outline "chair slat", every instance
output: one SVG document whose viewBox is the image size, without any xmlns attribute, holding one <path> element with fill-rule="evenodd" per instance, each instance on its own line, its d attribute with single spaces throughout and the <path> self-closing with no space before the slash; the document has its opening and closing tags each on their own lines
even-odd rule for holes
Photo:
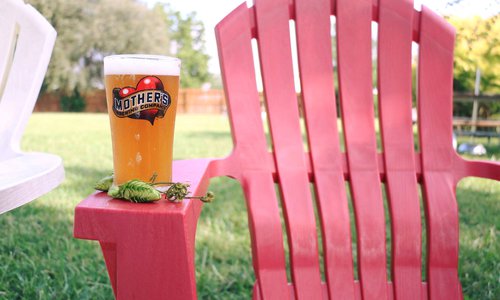
<svg viewBox="0 0 500 300">
<path fill-rule="evenodd" d="M 15 14 L 14 18 L 19 25 L 20 29 L 16 45 L 12 64 L 0 104 L 0 136 L 2 136 L 2 140 L 0 140 L 0 149 L 8 148 L 17 151 L 19 146 L 22 133 L 30 116 L 37 98 L 50 58 L 55 41 L 56 33 L 49 23 L 34 9 L 28 4 L 24 10 L 19 10 L 14 6 L 19 5 L 26 5 L 23 3 L 10 3 Z"/>
<path fill-rule="evenodd" d="M 335 103 L 335 98 L 330 28 L 330 0 L 295 0 L 295 9 L 298 55 L 301 82 L 302 98 L 305 113 L 308 138 L 317 195 L 317 200 L 321 221 L 325 266 L 325 276 L 328 289 L 329 299 L 353 299 L 354 295 L 352 250 L 349 212 L 344 180 L 337 124 L 337 113 Z"/>
<path fill-rule="evenodd" d="M 273 149 L 279 175 L 279 181 L 289 242 L 292 278 L 297 299 L 321 299 L 321 281 L 319 264 L 317 234 L 313 203 L 311 197 L 300 126 L 297 99 L 294 88 L 294 84 L 289 27 L 290 12 L 288 0 L 277 1 L 256 1 L 257 35 L 262 72 L 265 97 L 273 100 L 266 102 L 273 144 Z"/>
<path fill-rule="evenodd" d="M 412 107 L 412 83 L 411 57 L 413 14 L 413 3 L 409 0 L 380 0 L 379 6 L 378 61 L 379 111 L 385 164 L 387 193 L 391 217 L 392 239 L 392 279 L 394 283 L 395 299 L 421 299 L 421 221 L 415 163 L 413 159 L 407 159 L 414 157 L 414 146 L 411 111 Z"/>
<path fill-rule="evenodd" d="M 345 140 L 349 168 L 351 189 L 356 219 L 358 242 L 358 267 L 363 299 L 387 299 L 386 278 L 385 221 L 378 167 L 374 122 L 372 87 L 371 37 L 372 1 L 368 0 L 359 1 L 343 0 L 337 0 L 337 43 L 339 64 L 339 85 Z"/>
<path fill-rule="evenodd" d="M 453 176 L 453 163 L 456 154 L 452 146 L 452 110 L 453 54 L 455 33 L 453 28 L 440 17 L 424 6 L 421 13 L 418 86 L 419 106 L 418 114 L 424 190 L 424 196 L 427 218 L 428 238 L 428 281 L 430 299 L 459 299 L 461 294 L 458 273 L 459 230 L 458 223 L 458 209 L 455 197 L 455 182 Z"/>
<path fill-rule="evenodd" d="M 261 297 L 272 299 L 289 299 L 289 295 L 287 287 L 286 265 L 285 261 L 281 225 L 279 218 L 279 209 L 275 195 L 274 184 L 271 173 L 254 172 L 244 174 L 242 182 L 243 189 L 248 200 L 247 205 L 249 216 L 249 223 L 252 242 L 253 263 L 260 289 Z"/>
<path fill-rule="evenodd" d="M 272 295 L 274 299 L 289 299 L 284 248 L 278 202 L 275 196 L 274 185 L 272 174 L 274 168 L 272 160 L 268 159 L 267 146 L 261 119 L 260 101 L 256 85 L 251 46 L 251 31 L 249 11 L 244 3 L 238 7 L 234 12 L 216 27 L 216 34 L 223 78 L 225 83 L 226 94 L 229 101 L 228 106 L 235 148 L 232 154 L 233 160 L 245 173 L 232 175 L 241 180 L 246 195 L 252 244 L 254 268 L 260 288 L 260 292 L 264 295 Z"/>
</svg>

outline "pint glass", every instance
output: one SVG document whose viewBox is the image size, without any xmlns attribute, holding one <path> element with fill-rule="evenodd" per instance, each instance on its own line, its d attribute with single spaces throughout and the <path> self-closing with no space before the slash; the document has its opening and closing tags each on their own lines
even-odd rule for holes
<svg viewBox="0 0 500 300">
<path fill-rule="evenodd" d="M 114 175 L 114 184 L 119 185 L 131 179 L 137 179 L 148 182 L 154 174 L 157 182 L 171 181 L 172 165 L 173 139 L 179 83 L 180 59 L 170 57 L 149 55 L 113 55 L 104 58 L 104 69 L 107 105 L 111 128 L 113 155 Z"/>
</svg>

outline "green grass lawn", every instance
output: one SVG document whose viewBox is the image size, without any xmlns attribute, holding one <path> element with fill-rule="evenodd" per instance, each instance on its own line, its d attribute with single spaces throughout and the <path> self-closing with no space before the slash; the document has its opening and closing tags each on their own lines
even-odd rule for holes
<svg viewBox="0 0 500 300">
<path fill-rule="evenodd" d="M 0 299 L 112 299 L 112 293 L 101 252 L 96 242 L 77 240 L 72 237 L 74 206 L 90 193 L 94 182 L 112 170 L 111 146 L 107 114 L 33 114 L 23 139 L 22 148 L 27 151 L 44 151 L 58 154 L 65 160 L 66 180 L 59 188 L 31 203 L 0 216 Z M 225 178 L 213 179 L 211 189 L 218 195 L 215 203 L 204 207 L 199 224 L 196 240 L 196 273 L 200 299 L 249 299 L 254 279 L 251 263 L 249 235 L 247 227 L 247 215 L 241 189 L 236 182 Z M 500 244 L 498 235 L 500 228 L 500 183 L 468 177 L 459 184 L 457 194 L 460 210 L 460 276 L 466 297 L 472 299 L 500 299 Z M 178 159 L 185 158 L 226 156 L 232 147 L 227 118 L 220 116 L 180 115 L 177 122 L 174 157 Z M 498 159 L 500 152 L 498 140 L 493 139 L 488 146 L 489 159 Z"/>
</svg>

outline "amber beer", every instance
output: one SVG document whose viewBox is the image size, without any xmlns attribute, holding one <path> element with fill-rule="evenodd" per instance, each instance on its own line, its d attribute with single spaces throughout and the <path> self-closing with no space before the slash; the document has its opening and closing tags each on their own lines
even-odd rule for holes
<svg viewBox="0 0 500 300">
<path fill-rule="evenodd" d="M 113 151 L 114 176 L 114 184 L 118 185 L 132 179 L 147 181 L 156 173 L 156 182 L 171 181 L 172 165 L 173 139 L 179 84 L 180 60 L 172 57 L 145 55 L 112 55 L 104 58 L 104 70 L 107 104 L 111 130 Z"/>
</svg>

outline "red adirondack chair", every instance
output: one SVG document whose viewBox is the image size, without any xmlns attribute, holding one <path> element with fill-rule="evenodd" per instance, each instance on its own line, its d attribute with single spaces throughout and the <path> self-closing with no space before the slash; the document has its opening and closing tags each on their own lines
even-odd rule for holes
<svg viewBox="0 0 500 300">
<path fill-rule="evenodd" d="M 458 274 L 459 227 L 455 187 L 460 178 L 471 176 L 500 180 L 500 164 L 491 162 L 462 160 L 452 148 L 452 81 L 454 29 L 441 18 L 425 7 L 420 11 L 414 10 L 411 0 L 277 0 L 271 1 L 257 0 L 254 7 L 239 6 L 217 26 L 216 32 L 235 149 L 228 158 L 217 160 L 179 161 L 174 167 L 175 180 L 191 181 L 194 195 L 204 193 L 210 177 L 224 175 L 237 179 L 242 185 L 247 203 L 256 283 L 253 299 L 462 299 Z M 194 237 L 201 206 L 199 202 L 186 200 L 181 204 L 161 203 L 138 205 L 110 199 L 104 193 L 95 193 L 77 206 L 75 217 L 75 237 L 98 240 L 101 244 L 115 294 L 118 299 L 196 299 L 194 268 Z M 378 106 L 383 152 L 377 153 L 372 77 L 371 22 L 378 22 Z M 299 106 L 294 87 L 289 20 L 295 22 L 303 110 L 309 151 L 304 151 L 300 121 Z M 272 141 L 272 152 L 269 153 L 262 120 L 251 46 L 251 39 L 257 40 L 267 113 Z M 418 131 L 419 151 L 415 152 L 411 113 L 412 103 L 411 42 L 419 43 L 418 76 Z M 391 283 L 386 276 L 386 235 L 382 185 L 385 184 L 389 207 L 392 240 Z M 359 282 L 354 280 L 353 254 L 346 182 L 349 186 L 355 214 Z M 423 191 L 427 235 L 427 281 L 422 283 L 422 229 L 420 209 L 419 185 Z M 335 97 L 331 30 L 331 15 L 336 17 L 339 98 Z M 341 151 L 336 105 L 340 101 L 345 151 Z M 288 240 L 292 282 L 288 284 L 283 241 Z M 318 242 L 313 200 L 317 202 L 323 245 Z M 325 282 L 321 280 L 318 248 L 323 246 Z M 286 226 L 286 238 L 282 233 L 278 201 L 282 203 Z M 315 187 L 316 200 L 311 199 L 310 183 Z M 276 197 L 275 184 L 279 185 L 281 200 Z"/>
</svg>

